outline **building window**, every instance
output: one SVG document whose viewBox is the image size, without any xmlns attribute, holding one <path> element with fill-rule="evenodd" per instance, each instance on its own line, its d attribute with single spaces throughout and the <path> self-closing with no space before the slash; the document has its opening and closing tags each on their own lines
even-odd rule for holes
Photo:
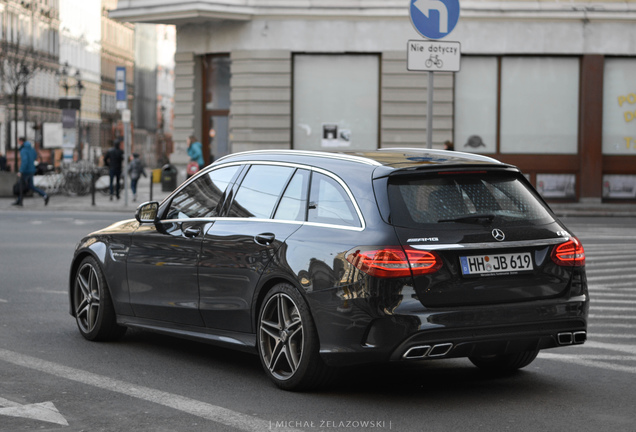
<svg viewBox="0 0 636 432">
<path fill-rule="evenodd" d="M 579 78 L 579 58 L 545 57 L 504 57 L 502 61 L 501 84 L 501 105 L 500 152 L 520 154 L 578 154 Z"/>
<path fill-rule="evenodd" d="M 293 75 L 293 145 L 294 149 L 315 150 L 370 150 L 378 148 L 379 136 L 379 55 L 312 55 L 298 54 L 294 56 Z"/>
<path fill-rule="evenodd" d="M 455 91 L 455 149 L 464 151 L 493 154 L 557 154 L 574 155 L 578 153 L 579 77 L 579 59 L 560 57 L 501 57 L 501 70 L 499 74 L 499 59 L 495 57 L 467 57 L 462 60 L 462 71 L 456 74 Z"/>
<path fill-rule="evenodd" d="M 623 58 L 605 58 L 603 93 L 603 155 L 636 155 L 636 60 Z"/>
<path fill-rule="evenodd" d="M 229 138 L 230 92 L 231 61 L 230 56 L 226 54 L 210 55 L 203 58 L 204 92 L 204 135 L 202 139 L 206 161 L 212 161 L 216 158 L 226 155 L 230 153 Z"/>
<path fill-rule="evenodd" d="M 455 149 L 476 153 L 497 153 L 497 124 L 498 62 L 496 57 L 465 57 L 462 61 L 460 72 L 456 74 L 455 83 L 456 98 L 455 111 Z"/>
</svg>

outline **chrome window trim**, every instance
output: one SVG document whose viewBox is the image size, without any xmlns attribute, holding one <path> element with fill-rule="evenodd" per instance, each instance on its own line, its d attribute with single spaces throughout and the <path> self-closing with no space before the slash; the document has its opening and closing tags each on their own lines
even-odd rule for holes
<svg viewBox="0 0 636 432">
<path fill-rule="evenodd" d="M 365 229 L 361 227 L 355 227 L 349 226 L 300 221 L 295 221 L 275 219 L 251 218 L 225 217 L 215 217 L 213 218 L 199 218 L 177 219 L 167 219 L 158 221 L 158 223 L 173 223 L 196 222 L 210 223 L 219 221 L 248 222 L 289 224 L 301 226 L 310 226 L 353 231 L 357 231 L 359 232 Z"/>
<path fill-rule="evenodd" d="M 247 161 L 234 161 L 216 165 L 205 171 L 206 174 L 217 169 L 237 165 L 268 165 L 288 167 L 298 169 L 304 169 L 320 173 L 334 180 L 343 188 L 354 208 L 356 214 L 358 218 L 359 226 L 354 226 L 303 221 L 293 221 L 277 219 L 235 218 L 225 217 L 203 218 L 169 219 L 162 219 L 160 222 L 215 220 L 246 220 L 273 221 L 304 224 L 316 226 L 343 229 L 359 231 L 366 229 L 366 223 L 359 206 L 348 186 L 339 176 L 327 170 L 309 165 L 298 163 L 270 161 Z M 265 151 L 253 151 L 257 154 Z M 188 182 L 192 181 L 195 177 L 193 176 Z"/>
<path fill-rule="evenodd" d="M 435 250 L 450 250 L 473 249 L 481 249 L 485 248 L 490 249 L 499 249 L 525 247 L 550 246 L 564 243 L 570 240 L 569 236 L 559 238 L 539 240 L 529 240 L 505 242 L 491 242 L 477 243 L 455 244 L 409 244 L 410 247 L 415 249 L 428 251 Z"/>
</svg>

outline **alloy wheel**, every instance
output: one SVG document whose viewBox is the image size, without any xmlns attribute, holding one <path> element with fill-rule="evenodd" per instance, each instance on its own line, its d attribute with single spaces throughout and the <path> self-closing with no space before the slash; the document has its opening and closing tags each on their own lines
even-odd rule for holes
<svg viewBox="0 0 636 432">
<path fill-rule="evenodd" d="M 81 331 L 86 334 L 94 330 L 97 323 L 100 308 L 101 288 L 99 278 L 96 269 L 89 263 L 85 263 L 80 269 L 77 274 L 75 285 L 74 300 L 76 318 Z"/>
<path fill-rule="evenodd" d="M 281 293 L 277 293 L 270 298 L 263 309 L 260 320 L 260 350 L 265 365 L 273 376 L 281 381 L 291 378 L 297 370 L 302 360 L 304 335 L 303 324 L 298 307 L 288 295 Z"/>
</svg>

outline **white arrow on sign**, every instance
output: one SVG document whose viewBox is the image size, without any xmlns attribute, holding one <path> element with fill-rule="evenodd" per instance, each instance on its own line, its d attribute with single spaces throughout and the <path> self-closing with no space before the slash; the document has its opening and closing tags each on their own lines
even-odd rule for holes
<svg viewBox="0 0 636 432">
<path fill-rule="evenodd" d="M 31 419 L 67 426 L 69 425 L 65 418 L 61 415 L 52 402 L 46 402 L 34 404 L 23 405 L 10 401 L 6 399 L 0 398 L 0 407 L 5 407 L 0 409 L 0 416 L 7 416 Z"/>
<path fill-rule="evenodd" d="M 440 17 L 439 32 L 442 33 L 448 33 L 448 10 L 445 4 L 439 0 L 418 0 L 412 4 L 418 9 L 429 19 L 429 13 L 431 10 L 435 10 L 439 12 Z"/>
</svg>

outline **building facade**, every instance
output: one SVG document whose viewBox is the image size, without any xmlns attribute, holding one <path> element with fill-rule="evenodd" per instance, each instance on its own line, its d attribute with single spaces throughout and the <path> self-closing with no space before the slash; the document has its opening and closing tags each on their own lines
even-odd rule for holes
<svg viewBox="0 0 636 432">
<path fill-rule="evenodd" d="M 82 0 L 63 0 L 60 4 L 60 19 L 61 23 L 60 40 L 60 62 L 59 79 L 60 87 L 59 91 L 62 98 L 79 98 L 79 109 L 76 113 L 77 117 L 76 121 L 77 127 L 73 139 L 76 143 L 74 159 L 92 160 L 97 161 L 101 155 L 100 137 L 101 119 L 101 8 L 99 2 L 89 2 Z"/>
<path fill-rule="evenodd" d="M 400 0 L 320 0 L 202 1 L 185 5 L 173 0 L 157 0 L 151 5 L 141 0 L 122 0 L 110 17 L 123 21 L 177 24 L 175 119 L 175 161 L 185 161 L 185 139 L 193 133 L 202 139 L 209 160 L 232 151 L 275 148 L 354 150 L 426 145 L 428 73 L 407 71 L 407 41 L 423 39 L 411 23 L 408 4 Z M 519 166 L 548 200 L 636 200 L 636 33 L 632 31 L 636 18 L 636 1 L 502 1 L 497 3 L 475 0 L 461 2 L 461 15 L 456 28 L 444 39 L 461 43 L 461 70 L 456 73 L 435 73 L 432 130 L 434 147 L 440 148 L 446 140 L 454 141 L 456 150 L 482 153 Z"/>
<path fill-rule="evenodd" d="M 124 139 L 124 130 L 120 112 L 117 106 L 116 79 L 117 67 L 123 67 L 126 71 L 126 85 L 127 99 L 124 104 L 126 109 L 133 110 L 132 102 L 135 90 L 135 28 L 133 24 L 116 21 L 109 17 L 109 12 L 117 7 L 118 0 L 101 0 L 101 39 L 102 43 L 101 60 L 101 119 L 100 146 L 104 152 L 110 147 L 115 139 Z"/>
<path fill-rule="evenodd" d="M 0 109 L 0 153 L 5 154 L 11 167 L 15 165 L 16 136 L 24 136 L 33 142 L 40 153 L 41 159 L 46 162 L 52 161 L 55 155 L 49 150 L 58 144 L 55 138 L 49 139 L 50 126 L 59 122 L 57 73 L 59 62 L 59 2 L 55 0 L 1 0 L 0 5 L 0 58 L 2 71 L 0 75 L 2 103 Z"/>
</svg>

